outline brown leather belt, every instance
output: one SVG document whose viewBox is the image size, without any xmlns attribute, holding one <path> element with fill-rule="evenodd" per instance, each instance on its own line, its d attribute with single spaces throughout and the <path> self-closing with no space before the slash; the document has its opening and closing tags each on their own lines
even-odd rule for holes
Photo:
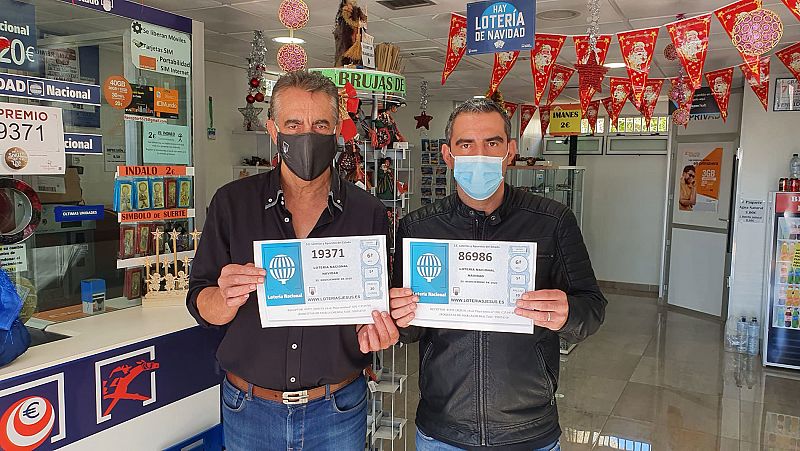
<svg viewBox="0 0 800 451">
<path fill-rule="evenodd" d="M 322 386 L 307 390 L 288 392 L 283 392 L 264 388 L 253 384 L 252 391 L 253 396 L 269 401 L 281 403 L 288 405 L 304 404 L 322 398 L 326 396 L 326 386 Z M 228 371 L 226 378 L 230 383 L 240 390 L 247 392 L 250 385 L 246 380 Z M 328 393 L 333 393 L 343 388 L 355 380 L 362 375 L 362 371 L 358 371 L 340 383 L 334 384 L 330 384 Z"/>
</svg>

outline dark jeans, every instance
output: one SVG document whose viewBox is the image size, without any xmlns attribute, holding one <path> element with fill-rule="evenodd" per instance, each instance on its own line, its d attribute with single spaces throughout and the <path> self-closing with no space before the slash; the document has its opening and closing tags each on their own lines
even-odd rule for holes
<svg viewBox="0 0 800 451">
<path fill-rule="evenodd" d="M 330 395 L 329 399 L 323 398 L 301 405 L 289 405 L 260 399 L 237 388 L 225 379 L 222 384 L 223 423 L 226 449 L 230 451 L 284 450 L 289 451 L 360 451 L 364 449 L 366 433 L 367 393 L 366 382 L 362 376 L 347 386 Z"/>
<path fill-rule="evenodd" d="M 463 451 L 459 448 L 436 440 L 436 439 L 429 437 L 417 429 L 416 440 L 416 451 Z M 556 442 L 543 448 L 530 451 L 561 451 L 560 442 L 556 440 Z"/>
</svg>

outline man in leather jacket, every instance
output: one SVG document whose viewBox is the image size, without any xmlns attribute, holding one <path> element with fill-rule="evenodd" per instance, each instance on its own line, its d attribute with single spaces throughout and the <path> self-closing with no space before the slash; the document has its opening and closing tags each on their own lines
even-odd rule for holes
<svg viewBox="0 0 800 451">
<path fill-rule="evenodd" d="M 516 142 L 510 138 L 510 121 L 502 108 L 490 100 L 478 99 L 460 104 L 451 115 L 446 130 L 448 144 L 442 146 L 442 156 L 454 173 L 458 185 L 457 192 L 442 200 L 410 213 L 400 221 L 392 289 L 390 295 L 392 312 L 405 342 L 420 341 L 420 401 L 417 413 L 417 450 L 502 450 L 506 451 L 559 450 L 560 429 L 555 397 L 559 368 L 559 337 L 575 343 L 596 332 L 602 323 L 607 302 L 598 286 L 576 218 L 566 206 L 502 183 L 504 171 L 516 155 Z M 535 326 L 533 335 L 521 334 L 409 327 L 419 298 L 402 285 L 402 241 L 404 237 L 456 240 L 524 241 L 538 243 L 536 291 L 526 292 L 517 303 L 516 314 L 531 319 Z"/>
</svg>

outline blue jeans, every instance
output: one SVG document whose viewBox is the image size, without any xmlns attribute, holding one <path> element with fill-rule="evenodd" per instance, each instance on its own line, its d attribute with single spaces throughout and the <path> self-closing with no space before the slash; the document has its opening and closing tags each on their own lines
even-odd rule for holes
<svg viewBox="0 0 800 451">
<path fill-rule="evenodd" d="M 417 451 L 462 451 L 462 449 L 439 441 L 422 433 L 418 428 L 417 430 L 415 443 Z M 540 449 L 532 450 L 530 451 L 560 451 L 560 441 L 556 441 L 555 443 Z"/>
<path fill-rule="evenodd" d="M 222 414 L 226 449 L 230 451 L 256 451 L 260 450 L 277 451 L 362 451 L 365 447 L 367 403 L 367 386 L 363 377 L 359 377 L 352 383 L 330 395 L 329 399 L 323 398 L 305 404 L 289 405 L 260 399 L 232 385 L 226 378 L 222 384 Z"/>
</svg>

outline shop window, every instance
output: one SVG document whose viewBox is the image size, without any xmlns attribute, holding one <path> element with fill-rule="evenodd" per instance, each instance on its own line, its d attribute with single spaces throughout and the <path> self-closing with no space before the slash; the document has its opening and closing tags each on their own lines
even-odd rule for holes
<svg viewBox="0 0 800 451">
<path fill-rule="evenodd" d="M 610 134 L 667 134 L 669 131 L 669 120 L 668 116 L 653 116 L 648 127 L 644 116 L 633 116 L 631 117 L 620 117 L 615 124 L 611 124 L 610 129 Z"/>
</svg>

